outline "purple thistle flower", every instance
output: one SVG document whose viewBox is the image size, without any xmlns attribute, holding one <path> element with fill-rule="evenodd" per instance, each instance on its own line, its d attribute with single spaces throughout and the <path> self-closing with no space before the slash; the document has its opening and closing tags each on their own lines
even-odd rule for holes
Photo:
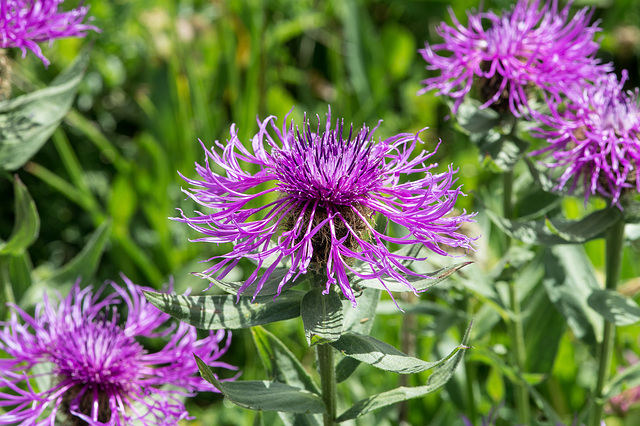
<svg viewBox="0 0 640 426">
<path fill-rule="evenodd" d="M 252 140 L 253 154 L 243 146 L 233 124 L 226 145 L 216 142 L 222 153 L 205 149 L 205 166 L 195 165 L 201 180 L 183 178 L 194 187 L 186 193 L 199 204 L 214 211 L 194 217 L 177 218 L 205 236 L 194 241 L 235 244 L 230 253 L 210 258 L 221 260 L 204 272 L 222 279 L 244 258 L 253 259 L 258 266 L 239 290 L 238 296 L 257 279 L 256 296 L 278 264 L 286 260 L 288 270 L 279 283 L 278 295 L 284 284 L 310 271 L 326 277 L 325 295 L 333 284 L 338 285 L 346 298 L 356 305 L 354 293 L 349 283 L 348 273 L 366 279 L 380 279 L 389 276 L 416 291 L 404 274 L 423 277 L 404 266 L 408 260 L 425 260 L 391 253 L 386 243 L 403 245 L 420 244 L 441 255 L 448 255 L 441 246 L 472 248 L 472 239 L 456 231 L 465 222 L 472 222 L 472 214 L 452 215 L 458 195 L 464 195 L 459 188 L 452 188 L 456 180 L 451 165 L 445 173 L 431 173 L 436 165 L 425 162 L 435 153 L 420 152 L 411 159 L 412 152 L 420 140 L 418 134 L 402 133 L 379 142 L 373 138 L 377 128 L 345 129 L 343 120 L 338 120 L 333 130 L 329 110 L 324 130 L 318 117 L 317 129 L 312 129 L 306 115 L 302 130 L 286 119 L 280 131 L 274 123 L 275 117 L 271 116 L 259 123 L 259 130 Z M 407 229 L 406 236 L 391 237 L 374 228 L 376 213 Z M 209 160 L 224 169 L 225 175 L 216 174 L 209 165 Z M 256 173 L 250 173 L 241 167 L 240 162 L 244 163 Z M 258 278 L 258 271 L 263 264 L 268 269 Z M 404 177 L 420 175 L 412 182 Z M 356 260 L 365 266 L 354 267 Z M 264 183 L 272 183 L 266 190 Z"/>
<path fill-rule="evenodd" d="M 0 48 L 21 48 L 24 58 L 28 49 L 32 51 L 47 67 L 50 63 L 43 54 L 37 43 L 65 37 L 84 37 L 88 30 L 99 31 L 95 26 L 83 23 L 89 8 L 83 6 L 64 12 L 58 11 L 58 7 L 65 0 L 0 0 Z"/>
<path fill-rule="evenodd" d="M 10 320 L 1 324 L 0 347 L 7 355 L 0 359 L 0 406 L 9 408 L 0 417 L 0 425 L 54 425 L 62 418 L 66 424 L 113 425 L 128 425 L 136 421 L 143 425 L 175 424 L 188 416 L 181 398 L 194 395 L 196 391 L 218 391 L 197 375 L 198 370 L 193 354 L 199 355 L 208 365 L 235 370 L 233 366 L 217 361 L 228 349 L 232 335 L 221 330 L 199 340 L 193 327 L 181 322 L 163 330 L 158 330 L 170 317 L 148 303 L 137 286 L 123 276 L 127 289 L 109 281 L 93 294 L 91 286 L 83 289 L 76 283 L 67 297 L 54 303 L 46 298 L 37 306 L 33 317 L 15 305 Z M 163 349 L 155 353 L 150 353 L 134 339 L 139 336 L 149 338 L 164 337 L 172 333 L 169 341 Z M 115 305 L 125 302 L 128 311 L 125 323 L 120 325 Z M 99 300 L 107 284 L 116 291 Z"/>
<path fill-rule="evenodd" d="M 611 204 L 620 207 L 619 200 L 623 193 L 632 191 L 640 192 L 640 109 L 638 103 L 638 89 L 632 92 L 621 89 L 628 75 L 624 70 L 620 82 L 614 74 L 605 75 L 594 85 L 581 86 L 573 85 L 564 89 L 568 100 L 562 104 L 551 105 L 551 116 L 543 120 L 547 126 L 543 129 L 538 129 L 536 136 L 547 139 L 549 146 L 531 153 L 531 155 L 549 154 L 551 160 L 544 162 L 547 167 L 564 169 L 558 180 L 557 189 L 563 189 L 568 182 L 572 181 L 569 191 L 573 192 L 581 181 L 585 195 L 585 204 L 590 195 L 598 194 L 611 200 Z"/>
<path fill-rule="evenodd" d="M 440 75 L 423 80 L 424 87 L 418 94 L 437 89 L 436 95 L 447 95 L 455 100 L 453 109 L 454 113 L 475 84 L 479 87 L 479 96 L 483 102 L 482 109 L 490 106 L 501 112 L 509 109 L 515 116 L 528 115 L 532 112 L 529 103 L 530 91 L 535 87 L 541 89 L 544 100 L 560 98 L 560 92 L 557 86 L 559 82 L 580 82 L 584 80 L 594 81 L 598 76 L 611 70 L 610 64 L 603 65 L 594 57 L 600 44 L 593 40 L 598 29 L 597 24 L 588 25 L 594 10 L 581 9 L 573 17 L 569 17 L 570 1 L 562 10 L 558 10 L 557 0 L 547 0 L 540 9 L 540 0 L 520 0 L 511 10 L 499 16 L 491 11 L 474 14 L 468 13 L 468 25 L 463 27 L 450 9 L 454 27 L 441 23 L 436 32 L 445 40 L 440 44 L 426 44 L 420 52 L 427 63 L 427 69 L 440 71 Z"/>
</svg>

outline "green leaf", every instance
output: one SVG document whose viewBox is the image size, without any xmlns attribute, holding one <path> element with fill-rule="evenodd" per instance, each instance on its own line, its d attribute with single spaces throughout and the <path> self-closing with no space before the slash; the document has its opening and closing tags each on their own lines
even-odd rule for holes
<svg viewBox="0 0 640 426">
<path fill-rule="evenodd" d="M 407 276 L 405 277 L 418 292 L 422 292 L 446 279 L 463 267 L 474 262 L 468 261 L 442 268 L 438 270 L 424 274 L 431 278 L 427 278 L 414 276 Z M 356 285 L 363 287 L 394 292 L 412 292 L 412 289 L 400 282 L 390 277 L 382 277 L 380 280 L 376 279 L 365 279 L 357 278 L 351 281 L 352 285 Z"/>
<path fill-rule="evenodd" d="M 344 314 L 343 332 L 347 332 L 351 331 L 363 334 L 369 334 L 374 322 L 378 303 L 380 299 L 381 291 L 375 289 L 365 288 L 359 296 L 356 296 L 357 306 L 353 307 L 350 301 L 347 300 L 343 301 L 343 316 Z"/>
<path fill-rule="evenodd" d="M 278 382 L 317 394 L 320 394 L 318 387 L 302 365 L 286 346 L 274 335 L 259 325 L 251 328 L 252 335 L 262 361 L 268 376 Z M 280 412 L 279 415 L 285 424 L 296 425 L 301 425 L 318 426 L 322 424 L 322 416 L 309 414 Z"/>
<path fill-rule="evenodd" d="M 219 382 L 211 370 L 199 357 L 194 355 L 202 377 L 217 388 L 228 400 L 241 407 L 254 410 L 299 413 L 326 413 L 324 402 L 321 397 L 313 393 L 280 383 L 267 381 L 247 381 Z"/>
<path fill-rule="evenodd" d="M 322 288 L 313 288 L 303 297 L 300 309 L 305 331 L 305 335 L 310 346 L 332 342 L 339 339 L 342 331 L 343 323 L 343 307 L 338 293 L 330 289 L 329 293 L 324 296 Z"/>
<path fill-rule="evenodd" d="M 251 328 L 252 335 L 262 361 L 268 376 L 273 379 L 279 382 L 315 393 L 320 395 L 320 391 L 316 384 L 301 364 L 288 348 L 274 335 L 261 326 L 256 326 Z"/>
<path fill-rule="evenodd" d="M 501 217 L 490 210 L 486 210 L 488 217 L 504 232 L 511 237 L 527 244 L 542 245 L 581 244 L 594 239 L 603 237 L 605 231 L 620 219 L 620 210 L 613 208 L 606 208 L 590 214 L 580 220 L 574 221 L 562 219 L 529 221 L 511 221 Z"/>
<path fill-rule="evenodd" d="M 271 296 L 290 289 L 298 285 L 304 281 L 306 277 L 302 276 L 295 280 L 291 280 L 284 284 L 279 291 L 278 287 L 281 281 L 290 268 L 280 267 L 273 270 L 263 285 L 259 293 L 260 296 Z M 222 281 L 202 273 L 194 271 L 193 275 L 207 280 L 229 294 L 237 295 L 244 282 L 230 282 Z M 249 296 L 253 297 L 257 288 L 257 285 L 261 277 L 258 277 L 255 281 L 244 290 L 241 295 Z"/>
<path fill-rule="evenodd" d="M 436 362 L 428 362 L 406 355 L 392 346 L 371 336 L 358 333 L 350 332 L 342 335 L 338 341 L 330 343 L 332 346 L 346 356 L 351 357 L 381 369 L 403 374 L 408 374 L 415 373 L 435 368 L 442 364 L 456 353 L 460 349 L 466 349 L 464 344 L 458 347 L 446 357 Z"/>
<path fill-rule="evenodd" d="M 192 296 L 174 295 L 145 291 L 144 293 L 147 300 L 162 311 L 182 321 L 195 326 L 196 328 L 213 330 L 225 328 L 230 329 L 245 328 L 293 318 L 300 316 L 300 303 L 305 293 L 291 290 L 282 294 L 275 299 L 270 296 L 258 297 L 252 302 L 250 297 L 240 297 L 236 304 L 237 297 L 232 295 L 222 295 Z"/>
<path fill-rule="evenodd" d="M 603 398 L 605 401 L 614 396 L 620 394 L 623 390 L 623 385 L 628 389 L 640 386 L 640 363 L 635 363 L 617 374 L 609 380 L 609 382 L 605 385 Z"/>
<path fill-rule="evenodd" d="M 499 113 L 490 108 L 480 109 L 481 102 L 473 99 L 468 99 L 461 103 L 455 116 L 458 125 L 469 134 L 481 134 L 489 132 L 492 129 L 500 124 L 501 120 Z"/>
<path fill-rule="evenodd" d="M 358 305 L 354 308 L 349 301 L 343 301 L 344 322 L 343 329 L 343 333 L 348 332 L 355 332 L 363 334 L 369 334 L 372 328 L 381 294 L 380 290 L 365 288 L 357 299 Z M 339 383 L 347 379 L 354 372 L 361 362 L 351 357 L 343 357 L 336 366 L 336 381 Z M 394 307 L 396 313 L 398 312 L 397 307 Z"/>
<path fill-rule="evenodd" d="M 336 382 L 340 383 L 344 381 L 350 377 L 361 363 L 362 362 L 354 358 L 348 357 L 343 357 L 336 366 Z"/>
<path fill-rule="evenodd" d="M 588 343 L 594 343 L 600 340 L 602 335 L 602 322 L 598 315 L 588 306 L 588 299 L 592 292 L 600 288 L 595 276 L 592 265 L 582 246 L 556 246 L 544 251 L 543 262 L 545 266 L 545 275 L 543 279 L 543 285 L 551 301 L 559 312 L 563 315 L 576 337 Z"/>
<path fill-rule="evenodd" d="M 19 256 L 35 241 L 39 233 L 40 225 L 40 221 L 36 206 L 26 187 L 16 174 L 14 178 L 15 220 L 15 222 L 12 233 L 7 242 L 0 242 L 0 255 L 12 255 Z"/>
<path fill-rule="evenodd" d="M 473 134 L 469 137 L 473 143 L 477 145 L 486 162 L 487 157 L 491 159 L 491 163 L 498 171 L 503 172 L 512 170 L 528 148 L 528 143 L 510 135 L 505 135 L 491 128 L 487 133 L 481 134 Z"/>
<path fill-rule="evenodd" d="M 588 305 L 594 310 L 604 317 L 608 321 L 614 323 L 615 325 L 622 326 L 634 324 L 640 321 L 640 306 L 633 300 L 613 290 L 607 290 L 595 289 L 587 300 Z"/>
<path fill-rule="evenodd" d="M 53 133 L 70 108 L 89 60 L 88 50 L 85 50 L 59 75 L 54 79 L 49 87 L 12 99 L 0 102 L 0 169 L 13 170 L 20 168 L 40 149 Z"/>
<path fill-rule="evenodd" d="M 466 332 L 461 345 L 453 351 L 451 355 L 441 364 L 436 368 L 429 378 L 426 385 L 412 388 L 406 387 L 400 387 L 396 389 L 378 394 L 356 402 L 353 406 L 339 416 L 336 421 L 341 422 L 356 418 L 378 409 L 406 400 L 420 397 L 434 392 L 443 387 L 452 376 L 455 370 L 463 357 L 471 328 L 471 324 Z"/>
</svg>

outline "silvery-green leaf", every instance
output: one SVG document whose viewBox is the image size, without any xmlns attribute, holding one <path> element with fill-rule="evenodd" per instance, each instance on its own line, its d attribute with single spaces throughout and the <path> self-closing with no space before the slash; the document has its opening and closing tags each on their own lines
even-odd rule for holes
<svg viewBox="0 0 640 426">
<path fill-rule="evenodd" d="M 301 315 L 303 322 L 307 341 L 310 346 L 332 342 L 340 338 L 343 325 L 343 308 L 342 303 L 338 294 L 330 289 L 329 293 L 325 295 L 322 288 L 314 288 L 304 295 L 300 308 Z"/>
<path fill-rule="evenodd" d="M 474 262 L 468 261 L 445 267 L 438 270 L 422 274 L 429 276 L 429 278 L 414 276 L 404 276 L 407 280 L 418 292 L 422 292 L 435 285 L 445 280 L 457 271 Z M 384 290 L 394 292 L 409 292 L 413 291 L 410 287 L 388 276 L 384 276 L 379 279 L 363 279 L 356 277 L 350 281 L 352 285 L 380 290 Z"/>
<path fill-rule="evenodd" d="M 465 349 L 464 344 L 456 348 L 453 352 L 443 359 L 433 362 L 427 362 L 405 354 L 388 344 L 368 335 L 351 332 L 342 335 L 339 340 L 331 343 L 332 346 L 346 356 L 351 357 L 381 369 L 404 374 L 410 374 L 432 369 L 442 364 L 456 353 L 460 349 Z"/>
<path fill-rule="evenodd" d="M 239 301 L 235 295 L 210 295 L 192 296 L 174 295 L 145 291 L 144 294 L 148 301 L 162 311 L 197 328 L 212 330 L 221 329 L 234 329 L 245 328 L 293 318 L 300 316 L 300 303 L 305 293 L 292 290 L 282 294 L 274 299 L 270 296 L 258 297 L 253 301 L 247 297 L 240 297 Z"/>
<path fill-rule="evenodd" d="M 608 321 L 614 323 L 615 325 L 622 326 L 634 324 L 640 321 L 640 306 L 633 300 L 613 290 L 607 290 L 595 289 L 587 299 L 588 305 Z"/>
<path fill-rule="evenodd" d="M 52 81 L 49 87 L 11 99 L 0 102 L 0 169 L 7 170 L 14 170 L 20 168 L 40 149 L 53 133 L 70 108 L 89 60 L 88 49 L 76 58 L 74 62 Z"/>
<path fill-rule="evenodd" d="M 606 208 L 589 214 L 582 219 L 575 221 L 562 219 L 527 221 L 510 221 L 489 210 L 486 210 L 487 215 L 501 230 L 511 237 L 527 244 L 540 245 L 581 244 L 590 240 L 603 237 L 606 230 L 619 220 L 621 214 L 619 210 L 614 208 Z"/>
<path fill-rule="evenodd" d="M 278 287 L 282 279 L 288 271 L 288 268 L 275 268 L 264 283 L 259 293 L 260 296 L 272 296 L 278 294 Z M 216 279 L 203 273 L 195 272 L 191 274 L 193 275 L 207 280 L 227 293 L 237 295 L 244 282 L 229 282 Z M 257 288 L 257 285 L 261 278 L 259 276 L 255 281 L 244 290 L 241 295 L 249 297 L 253 297 Z M 295 281 L 291 280 L 284 284 L 280 290 L 281 293 L 296 286 L 306 279 L 303 275 Z"/>
<path fill-rule="evenodd" d="M 21 255 L 35 240 L 39 234 L 40 226 L 40 219 L 35 204 L 26 187 L 16 174 L 14 180 L 15 220 L 12 233 L 7 242 L 0 241 L 0 255 Z"/>
<path fill-rule="evenodd" d="M 202 377 L 217 388 L 228 400 L 241 407 L 254 410 L 299 413 L 325 413 L 326 409 L 322 398 L 316 394 L 277 382 L 263 381 L 237 381 L 219 382 L 211 370 L 199 357 L 194 355 Z"/>
<path fill-rule="evenodd" d="M 452 376 L 463 357 L 468 341 L 471 325 L 470 325 L 466 332 L 461 345 L 453 351 L 451 355 L 435 368 L 428 380 L 426 386 L 410 387 L 402 387 L 375 395 L 362 400 L 358 401 L 336 419 L 337 422 L 341 422 L 356 418 L 378 409 L 403 401 L 424 396 L 434 392 L 443 387 Z"/>
</svg>

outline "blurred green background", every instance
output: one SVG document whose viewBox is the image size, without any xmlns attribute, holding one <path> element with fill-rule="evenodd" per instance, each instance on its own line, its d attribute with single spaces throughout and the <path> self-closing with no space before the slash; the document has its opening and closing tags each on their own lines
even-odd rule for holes
<svg viewBox="0 0 640 426">
<path fill-rule="evenodd" d="M 28 251 L 36 273 L 44 276 L 72 259 L 87 242 L 90 235 L 107 217 L 114 221 L 110 241 L 95 280 L 116 279 L 121 271 L 138 284 L 159 288 L 173 276 L 178 292 L 190 286 L 197 293 L 206 284 L 187 273 L 206 268 L 198 262 L 220 251 L 215 245 L 187 242 L 194 235 L 185 225 L 168 220 L 181 208 L 189 215 L 196 207 L 179 189 L 185 185 L 176 171 L 194 178 L 194 162 L 205 159 L 198 138 L 209 147 L 228 138 L 230 123 L 237 123 L 240 139 L 248 142 L 257 130 L 256 117 L 278 116 L 280 123 L 293 106 L 292 117 L 301 121 L 303 112 L 324 117 L 330 104 L 333 115 L 359 126 L 364 122 L 372 127 L 384 119 L 377 136 L 383 137 L 430 127 L 422 136 L 427 150 L 434 150 L 440 138 L 443 142 L 434 158 L 442 169 L 453 162 L 466 193 L 491 189 L 493 174 L 479 167 L 478 152 L 447 120 L 448 108 L 433 93 L 417 96 L 421 80 L 429 76 L 417 51 L 427 41 L 438 42 L 434 27 L 443 20 L 449 23 L 448 8 L 464 23 L 466 10 L 479 7 L 478 1 L 344 1 L 260 1 L 117 0 L 85 2 L 102 32 L 85 39 L 64 39 L 42 49 L 52 64 L 47 70 L 33 54 L 22 59 L 19 51 L 13 51 L 16 92 L 29 91 L 52 78 L 71 62 L 83 46 L 92 43 L 91 60 L 73 110 L 43 149 L 18 173 L 35 200 L 42 223 L 39 239 Z M 409 402 L 406 420 L 411 424 L 461 424 L 459 414 L 483 414 L 509 395 L 502 377 L 489 367 L 477 370 L 479 399 L 470 408 L 462 380 L 454 381 L 440 394 Z M 592 4 L 603 29 L 601 58 L 614 62 L 617 71 L 629 69 L 629 88 L 639 86 L 640 0 L 575 2 L 574 8 Z M 569 417 L 584 404 L 585 390 L 575 383 L 577 375 L 570 335 L 562 340 L 558 359 L 567 365 L 542 392 L 553 400 L 557 411 Z M 193 424 L 250 424 L 255 414 L 224 404 L 218 395 L 202 395 L 190 403 L 191 413 L 199 418 Z M 457 331 L 444 334 L 440 321 L 425 315 L 411 325 L 419 337 L 418 356 L 430 361 L 435 351 L 457 344 L 464 320 Z M 399 376 L 361 367 L 348 384 L 353 400 L 396 386 Z M 264 378 L 248 332 L 236 332 L 234 345 L 225 359 L 242 367 L 245 379 Z M 314 354 L 306 349 L 301 326 L 295 321 L 270 326 L 311 367 Z M 14 220 L 11 181 L 0 178 L 0 237 L 7 238 Z M 404 319 L 400 315 L 380 315 L 372 335 L 397 346 Z M 476 309 L 445 286 L 438 294 L 438 304 L 450 315 Z M 396 424 L 398 416 L 396 407 L 377 412 L 374 424 Z M 479 245 L 488 251 L 479 255 L 488 266 L 499 256 L 486 240 Z M 602 265 L 602 243 L 589 243 L 589 252 L 597 267 Z M 458 208 L 477 211 L 473 196 L 459 199 Z M 582 200 L 568 201 L 566 211 L 582 214 Z M 508 1 L 485 1 L 483 7 L 501 9 L 513 3 Z M 495 346 L 506 336 L 500 328 L 486 341 Z M 409 386 L 424 383 L 427 373 L 408 377 Z M 626 278 L 638 275 L 637 266 L 623 272 Z M 244 274 L 240 267 L 235 278 Z"/>
</svg>

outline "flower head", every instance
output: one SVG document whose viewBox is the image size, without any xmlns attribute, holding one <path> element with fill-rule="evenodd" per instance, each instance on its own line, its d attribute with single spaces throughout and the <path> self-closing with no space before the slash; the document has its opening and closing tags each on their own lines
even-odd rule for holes
<svg viewBox="0 0 640 426">
<path fill-rule="evenodd" d="M 593 85 L 582 86 L 574 85 L 564 88 L 568 101 L 560 105 L 552 105 L 552 115 L 543 121 L 548 125 L 545 129 L 540 129 L 537 135 L 546 139 L 550 145 L 531 154 L 533 155 L 547 154 L 549 158 L 544 165 L 553 168 L 558 168 L 563 171 L 558 180 L 557 188 L 561 189 L 571 180 L 570 190 L 572 193 L 581 181 L 584 190 L 586 203 L 589 196 L 599 194 L 618 206 L 622 193 L 630 191 L 640 192 L 640 108 L 638 104 L 638 88 L 635 92 L 625 91 L 622 88 L 627 75 L 625 70 L 620 82 L 614 74 L 603 76 Z"/>
<path fill-rule="evenodd" d="M 0 0 L 0 48 L 20 48 L 25 56 L 28 48 L 48 67 L 49 62 L 42 52 L 37 43 L 65 37 L 83 37 L 88 30 L 99 31 L 96 27 L 83 22 L 88 11 L 88 7 L 83 6 L 64 12 L 58 10 L 59 6 L 65 0 Z"/>
<path fill-rule="evenodd" d="M 33 317 L 15 306 L 10 320 L 0 324 L 0 347 L 7 355 L 0 360 L 0 403 L 7 411 L 0 415 L 0 425 L 52 425 L 62 418 L 66 424 L 113 425 L 141 424 L 146 425 L 174 424 L 188 416 L 181 399 L 198 391 L 216 391 L 214 387 L 196 375 L 198 371 L 193 354 L 200 356 L 209 365 L 230 369 L 236 368 L 216 360 L 229 348 L 231 335 L 220 330 L 203 339 L 197 338 L 195 329 L 185 323 L 159 330 L 170 317 L 146 302 L 139 287 L 123 276 L 127 288 L 108 282 L 93 294 L 91 286 L 83 289 L 76 283 L 67 297 L 52 302 L 46 298 L 37 306 Z M 171 338 L 162 350 L 150 354 L 135 337 L 163 337 L 171 333 Z M 126 303 L 128 313 L 125 321 L 121 325 L 115 305 Z M 108 284 L 115 292 L 99 299 Z"/>
<path fill-rule="evenodd" d="M 548 0 L 540 7 L 540 0 L 519 0 L 513 8 L 499 16 L 491 11 L 474 14 L 468 13 L 468 23 L 465 28 L 450 11 L 454 26 L 441 23 L 436 32 L 444 39 L 443 43 L 431 45 L 427 43 L 420 52 L 427 63 L 427 69 L 440 71 L 440 75 L 423 80 L 424 87 L 419 93 L 437 89 L 437 95 L 447 95 L 455 100 L 454 113 L 475 84 L 478 88 L 483 108 L 491 106 L 500 111 L 509 109 L 515 116 L 530 115 L 529 98 L 534 87 L 539 89 L 545 99 L 560 97 L 557 82 L 592 80 L 611 69 L 609 65 L 601 65 L 594 56 L 600 44 L 592 39 L 599 29 L 596 24 L 588 25 L 593 12 L 584 7 L 571 18 L 569 12 L 571 0 L 562 10 L 558 10 L 557 0 Z"/>
<path fill-rule="evenodd" d="M 461 191 L 455 187 L 454 170 L 436 173 L 427 161 L 433 154 L 423 151 L 411 158 L 411 154 L 420 140 L 418 134 L 403 133 L 378 142 L 374 138 L 375 130 L 364 126 L 359 130 L 345 128 L 343 120 L 338 120 L 332 130 L 330 112 L 323 127 L 320 120 L 315 128 L 306 118 L 301 129 L 285 119 L 281 130 L 276 127 L 273 115 L 259 124 L 259 130 L 252 141 L 252 153 L 243 146 L 233 125 L 226 145 L 216 142 L 222 153 L 206 149 L 206 165 L 195 165 L 201 180 L 184 179 L 195 188 L 185 192 L 198 203 L 213 212 L 178 219 L 205 235 L 195 241 L 234 244 L 232 252 L 216 257 L 220 261 L 204 272 L 224 278 L 242 257 L 252 259 L 259 265 L 239 290 L 238 295 L 257 280 L 255 298 L 278 263 L 286 261 L 288 269 L 279 284 L 278 293 L 286 283 L 310 271 L 326 278 L 326 293 L 335 283 L 355 307 L 355 295 L 349 283 L 348 272 L 367 280 L 389 276 L 415 290 L 404 274 L 422 276 L 405 267 L 405 262 L 414 258 L 391 253 L 386 243 L 404 245 L 421 244 L 441 255 L 447 255 L 442 246 L 470 248 L 473 240 L 457 231 L 463 222 L 472 222 L 471 215 L 452 216 L 454 205 Z M 406 229 L 406 235 L 393 237 L 379 231 L 374 225 L 376 214 Z M 210 161 L 223 168 L 224 174 L 217 174 L 210 166 Z M 261 265 L 268 266 L 264 275 L 257 277 Z M 363 266 L 353 267 L 359 261 Z"/>
</svg>

